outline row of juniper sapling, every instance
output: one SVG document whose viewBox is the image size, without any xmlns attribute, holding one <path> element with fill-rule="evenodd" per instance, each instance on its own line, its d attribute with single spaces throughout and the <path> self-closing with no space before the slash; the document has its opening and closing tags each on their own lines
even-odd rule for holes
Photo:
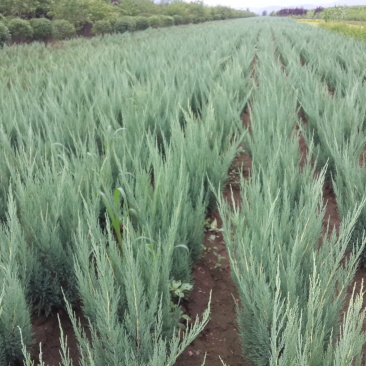
<svg viewBox="0 0 366 366">
<path fill-rule="evenodd" d="M 325 211 L 322 192 L 326 171 L 325 166 L 314 179 L 314 169 L 309 158 L 299 173 L 301 157 L 298 148 L 298 137 L 293 125 L 297 118 L 297 95 L 292 90 L 290 82 L 275 59 L 275 49 L 268 30 L 264 29 L 259 40 L 258 67 L 257 71 L 259 87 L 255 90 L 251 108 L 252 134 L 247 135 L 246 147 L 251 155 L 253 164 L 252 174 L 248 181 L 241 180 L 241 206 L 236 206 L 233 198 L 232 207 L 222 198 L 219 205 L 224 225 L 224 237 L 228 247 L 233 276 L 238 288 L 241 303 L 237 309 L 244 354 L 256 365 L 309 365 L 362 364 L 362 346 L 366 340 L 360 321 L 366 314 L 361 309 L 361 296 L 354 295 L 346 312 L 343 326 L 339 327 L 339 317 L 344 305 L 348 287 L 354 276 L 365 241 L 364 237 L 344 262 L 344 257 L 351 243 L 351 235 L 366 201 L 361 199 L 344 217 L 338 235 L 330 226 L 323 236 L 323 222 Z"/>
<path fill-rule="evenodd" d="M 360 96 L 365 95 L 366 89 L 363 84 L 359 82 L 359 66 L 353 59 L 349 61 L 345 53 L 351 51 L 347 48 L 339 50 L 343 61 L 341 69 L 339 60 L 331 54 L 327 58 L 327 64 L 333 79 L 342 81 L 345 75 L 349 81 L 337 83 L 334 93 L 329 93 L 326 83 L 328 79 L 321 78 L 322 73 L 315 67 L 318 63 L 310 57 L 316 44 L 309 44 L 306 48 L 310 64 L 302 66 L 298 61 L 298 52 L 279 31 L 276 37 L 282 53 L 286 54 L 289 61 L 287 65 L 288 77 L 293 87 L 299 90 L 298 100 L 307 124 L 301 123 L 303 134 L 308 144 L 314 142 L 314 151 L 313 155 L 317 157 L 316 166 L 320 170 L 327 164 L 326 178 L 327 184 L 332 184 L 335 192 L 340 216 L 344 219 L 363 197 L 363 187 L 366 179 L 364 166 L 365 161 L 362 157 L 366 140 L 365 134 L 359 132 L 365 130 L 366 105 L 360 100 Z M 366 208 L 363 208 L 355 225 L 350 242 L 350 246 L 356 246 L 361 244 L 365 227 Z M 300 34 L 291 35 L 298 45 L 301 43 Z M 365 252 L 361 254 L 361 262 L 364 266 L 366 258 Z M 329 41 L 338 37 L 330 33 Z"/>
</svg>

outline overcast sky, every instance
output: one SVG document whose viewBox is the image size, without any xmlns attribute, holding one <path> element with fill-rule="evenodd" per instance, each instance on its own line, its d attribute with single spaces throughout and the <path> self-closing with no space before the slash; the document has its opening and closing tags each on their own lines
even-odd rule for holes
<svg viewBox="0 0 366 366">
<path fill-rule="evenodd" d="M 233 8 L 240 8 L 244 9 L 249 8 L 263 8 L 272 6 L 291 7 L 295 7 L 299 5 L 309 4 L 318 5 L 322 5 L 326 4 L 333 5 L 353 5 L 356 1 L 348 0 L 338 0 L 340 1 L 332 0 L 277 0 L 204 0 L 204 4 L 209 5 L 218 5 L 229 6 Z M 366 6 L 366 0 L 364 2 Z"/>
</svg>

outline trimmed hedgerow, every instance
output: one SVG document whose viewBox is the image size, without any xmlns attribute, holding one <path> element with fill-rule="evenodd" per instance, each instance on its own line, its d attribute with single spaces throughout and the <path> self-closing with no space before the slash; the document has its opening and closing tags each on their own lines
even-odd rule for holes
<svg viewBox="0 0 366 366">
<path fill-rule="evenodd" d="M 122 17 L 124 18 L 119 18 L 115 21 L 114 26 L 114 31 L 117 33 L 124 33 L 128 31 L 130 31 L 130 32 L 134 30 L 134 20 L 128 17 Z"/>
<path fill-rule="evenodd" d="M 136 17 L 135 20 L 135 29 L 138 30 L 144 30 L 150 27 L 149 22 L 149 21 L 147 17 Z"/>
<path fill-rule="evenodd" d="M 33 36 L 33 30 L 29 22 L 23 19 L 17 18 L 12 20 L 11 20 L 8 25 L 8 29 L 9 29 L 11 35 L 11 39 L 16 42 L 26 42 L 31 40 Z"/>
<path fill-rule="evenodd" d="M 49 19 L 45 18 L 35 18 L 30 20 L 30 24 L 33 30 L 33 38 L 36 40 L 46 41 L 49 40 L 52 36 L 52 23 Z"/>
<path fill-rule="evenodd" d="M 54 39 L 57 40 L 64 40 L 72 38 L 76 34 L 76 30 L 73 24 L 65 20 L 54 20 L 52 26 L 52 34 Z"/>
<path fill-rule="evenodd" d="M 154 16 L 149 17 L 149 21 L 150 27 L 154 28 L 158 28 L 162 26 L 162 17 L 158 15 L 154 15 Z"/>
<path fill-rule="evenodd" d="M 102 35 L 112 33 L 113 29 L 113 28 L 110 22 L 106 20 L 97 20 L 93 25 L 91 32 L 95 35 Z"/>
<path fill-rule="evenodd" d="M 161 18 L 162 26 L 165 27 L 173 26 L 174 24 L 174 18 L 170 16 L 162 16 Z"/>
<path fill-rule="evenodd" d="M 174 23 L 175 25 L 179 25 L 183 23 L 183 17 L 179 15 L 173 15 Z"/>
</svg>

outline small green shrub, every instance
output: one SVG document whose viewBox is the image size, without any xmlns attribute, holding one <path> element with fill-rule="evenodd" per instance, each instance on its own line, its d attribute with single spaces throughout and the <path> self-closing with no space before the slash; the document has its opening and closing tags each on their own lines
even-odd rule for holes
<svg viewBox="0 0 366 366">
<path fill-rule="evenodd" d="M 114 31 L 117 33 L 124 33 L 128 31 L 132 32 L 134 29 L 135 25 L 133 19 L 128 17 L 124 17 L 116 20 L 114 24 Z"/>
<path fill-rule="evenodd" d="M 203 17 L 198 16 L 194 16 L 193 19 L 193 23 L 196 24 L 202 23 L 205 22 L 205 18 Z"/>
<path fill-rule="evenodd" d="M 173 26 L 174 24 L 174 18 L 170 16 L 163 16 L 161 17 L 162 21 L 162 26 L 165 27 Z"/>
<path fill-rule="evenodd" d="M 65 20 L 55 20 L 52 25 L 52 34 L 54 39 L 59 40 L 63 40 L 71 38 L 76 35 L 76 30 L 73 24 Z"/>
<path fill-rule="evenodd" d="M 136 17 L 135 20 L 135 29 L 138 30 L 144 30 L 150 27 L 148 18 L 144 17 Z"/>
<path fill-rule="evenodd" d="M 135 32 L 133 31 L 137 30 L 136 27 L 136 21 L 135 17 L 127 17 L 128 20 L 130 25 L 129 31 L 131 32 Z"/>
<path fill-rule="evenodd" d="M 10 41 L 11 37 L 10 33 L 8 29 L 5 25 L 0 22 L 0 48 L 1 48 Z"/>
<path fill-rule="evenodd" d="M 105 20 L 97 20 L 93 25 L 91 32 L 95 35 L 102 35 L 110 33 L 112 33 L 113 29 L 111 24 L 109 21 Z"/>
<path fill-rule="evenodd" d="M 18 42 L 25 42 L 31 40 L 33 36 L 33 30 L 28 21 L 18 18 L 14 18 L 16 19 L 11 20 L 8 25 L 8 28 L 10 32 L 12 40 Z"/>
<path fill-rule="evenodd" d="M 213 16 L 213 20 L 217 21 L 220 20 L 221 20 L 221 15 L 219 14 L 214 14 Z"/>
<path fill-rule="evenodd" d="M 33 38 L 36 40 L 46 41 L 50 39 L 52 36 L 52 23 L 49 19 L 43 18 L 36 18 L 30 20 L 30 24 L 33 30 Z"/>
<path fill-rule="evenodd" d="M 188 24 L 193 23 L 193 16 L 191 15 L 187 15 L 183 17 L 183 22 L 184 24 Z"/>
<path fill-rule="evenodd" d="M 158 16 L 159 15 L 154 15 L 149 18 L 149 21 L 150 27 L 155 28 L 161 27 L 162 25 L 162 17 Z"/>
<path fill-rule="evenodd" d="M 173 15 L 174 23 L 175 25 L 179 25 L 183 23 L 183 17 L 179 15 Z"/>
</svg>

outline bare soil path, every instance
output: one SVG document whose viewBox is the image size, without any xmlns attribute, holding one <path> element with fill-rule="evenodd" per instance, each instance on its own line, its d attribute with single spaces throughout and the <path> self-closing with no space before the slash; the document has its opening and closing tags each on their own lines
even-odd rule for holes
<svg viewBox="0 0 366 366">
<path fill-rule="evenodd" d="M 67 341 L 69 349 L 70 358 L 73 360 L 76 366 L 79 355 L 75 334 L 70 320 L 66 311 L 61 311 L 48 317 L 42 316 L 32 318 L 32 324 L 35 342 L 31 355 L 33 360 L 39 363 L 39 348 L 40 342 L 42 349 L 42 361 L 48 366 L 59 366 L 61 361 L 60 352 L 60 335 L 59 322 L 57 316 L 59 317 L 62 326 L 64 337 L 67 337 Z M 86 321 L 83 317 L 79 306 L 75 310 L 77 317 L 82 319 L 82 324 L 86 325 Z"/>
<path fill-rule="evenodd" d="M 194 272 L 195 286 L 186 305 L 186 311 L 192 319 L 201 314 L 207 307 L 210 291 L 212 290 L 211 314 L 210 321 L 205 329 L 177 360 L 175 366 L 201 366 L 206 353 L 206 366 L 222 366 L 220 358 L 229 366 L 247 366 L 251 365 L 243 359 L 239 333 L 236 317 L 235 302 L 239 302 L 236 289 L 231 277 L 229 258 L 223 239 L 222 232 L 213 229 L 206 231 L 204 242 L 205 249 L 202 258 L 196 265 Z M 251 167 L 250 157 L 244 152 L 235 159 L 230 169 L 228 182 L 223 192 L 224 197 L 231 202 L 231 191 L 237 204 L 240 200 L 239 176 L 248 177 Z M 222 223 L 218 209 L 206 216 L 213 227 L 222 228 Z"/>
</svg>

